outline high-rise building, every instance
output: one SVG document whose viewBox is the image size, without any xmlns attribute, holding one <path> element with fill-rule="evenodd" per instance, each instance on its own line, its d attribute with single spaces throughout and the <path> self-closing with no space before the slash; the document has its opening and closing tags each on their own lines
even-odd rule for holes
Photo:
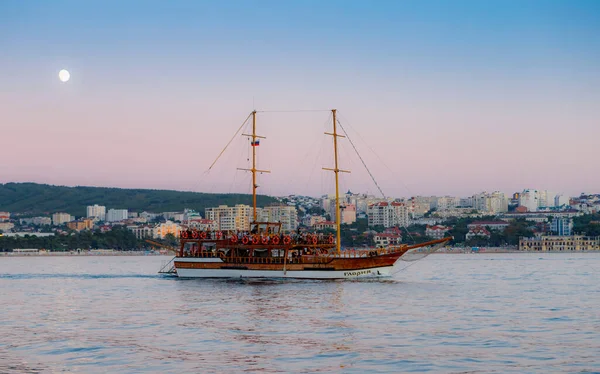
<svg viewBox="0 0 600 374">
<path fill-rule="evenodd" d="M 58 226 L 66 223 L 72 221 L 74 217 L 67 213 L 54 213 L 52 216 L 52 224 L 56 226 Z"/>
<path fill-rule="evenodd" d="M 128 210 L 126 209 L 109 209 L 107 213 L 106 214 L 106 221 L 109 222 L 116 222 L 129 219 L 128 218 Z"/>
<path fill-rule="evenodd" d="M 250 229 L 250 221 L 252 220 L 253 208 L 244 204 L 238 204 L 233 207 L 228 207 L 227 205 L 223 205 L 213 208 L 206 208 L 205 213 L 206 219 L 213 220 L 217 223 L 219 230 L 223 231 L 230 230 L 239 230 L 241 231 Z M 257 216 L 260 216 L 260 209 L 257 209 Z"/>
<path fill-rule="evenodd" d="M 296 208 L 293 206 L 282 205 L 280 206 L 269 206 L 262 209 L 261 208 L 261 212 L 259 221 L 268 222 L 281 222 L 282 226 L 281 228 L 283 232 L 290 232 L 296 230 L 298 226 L 298 216 Z"/>
<path fill-rule="evenodd" d="M 95 205 L 91 206 L 87 206 L 87 218 L 95 218 L 100 221 L 105 221 L 106 215 L 106 207 L 95 204 Z"/>
<path fill-rule="evenodd" d="M 551 231 L 559 236 L 568 236 L 572 235 L 573 223 L 573 219 L 565 217 L 554 217 L 551 223 Z"/>
<path fill-rule="evenodd" d="M 539 207 L 539 196 L 537 190 L 529 189 L 525 189 L 521 194 L 519 198 L 519 206 L 525 207 L 528 211 L 533 212 L 537 211 Z"/>
<path fill-rule="evenodd" d="M 391 202 L 380 202 L 370 205 L 367 210 L 368 222 L 369 227 L 380 225 L 384 227 L 401 226 L 408 226 L 409 208 L 404 202 L 393 201 Z"/>
<path fill-rule="evenodd" d="M 556 195 L 554 201 L 554 205 L 555 207 L 560 209 L 564 209 L 569 207 L 570 200 L 568 196 L 560 195 Z"/>
</svg>

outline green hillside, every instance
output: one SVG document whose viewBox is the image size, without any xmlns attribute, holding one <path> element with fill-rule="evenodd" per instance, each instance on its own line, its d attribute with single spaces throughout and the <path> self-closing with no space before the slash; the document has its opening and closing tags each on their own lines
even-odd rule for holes
<svg viewBox="0 0 600 374">
<path fill-rule="evenodd" d="M 130 189 L 95 187 L 69 187 L 30 183 L 8 183 L 0 185 L 0 210 L 29 215 L 45 215 L 57 212 L 65 212 L 77 216 L 84 216 L 86 212 L 86 206 L 96 204 L 103 205 L 110 209 L 128 209 L 135 212 L 147 211 L 152 212 L 181 211 L 185 208 L 193 209 L 204 215 L 205 208 L 221 205 L 252 204 L 252 196 L 245 194 L 213 194 L 164 190 Z M 257 199 L 257 206 L 265 206 L 277 202 L 275 198 L 259 195 Z"/>
</svg>

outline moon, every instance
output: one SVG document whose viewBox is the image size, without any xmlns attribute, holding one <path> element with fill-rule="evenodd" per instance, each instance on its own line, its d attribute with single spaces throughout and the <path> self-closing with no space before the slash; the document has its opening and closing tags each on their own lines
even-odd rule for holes
<svg viewBox="0 0 600 374">
<path fill-rule="evenodd" d="M 70 77 L 70 74 L 68 70 L 62 69 L 58 74 L 58 76 L 61 82 L 65 82 L 69 81 Z"/>
</svg>

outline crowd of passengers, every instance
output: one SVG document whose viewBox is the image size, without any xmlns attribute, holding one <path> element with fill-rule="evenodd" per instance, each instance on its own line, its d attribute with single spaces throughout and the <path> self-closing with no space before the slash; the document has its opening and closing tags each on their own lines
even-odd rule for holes
<svg viewBox="0 0 600 374">
<path fill-rule="evenodd" d="M 298 229 L 295 233 L 285 234 L 281 233 L 277 234 L 271 233 L 271 229 L 258 234 L 257 230 L 247 231 L 225 232 L 208 230 L 206 231 L 186 230 L 188 231 L 184 231 L 187 235 L 181 235 L 185 238 L 199 238 L 209 240 L 231 239 L 234 235 L 236 237 L 238 243 L 242 243 L 245 236 L 251 241 L 252 238 L 257 235 L 261 238 L 266 236 L 270 238 L 277 236 L 279 237 L 279 243 L 284 243 L 284 238 L 289 237 L 294 244 L 315 244 L 313 238 L 316 237 L 319 244 L 334 244 L 334 238 L 332 234 L 302 232 Z"/>
</svg>

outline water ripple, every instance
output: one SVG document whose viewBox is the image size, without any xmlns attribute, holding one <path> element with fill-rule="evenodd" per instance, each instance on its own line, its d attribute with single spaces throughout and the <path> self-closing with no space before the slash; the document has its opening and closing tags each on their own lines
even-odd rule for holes
<svg viewBox="0 0 600 374">
<path fill-rule="evenodd" d="M 514 254 L 434 255 L 400 273 L 393 280 L 363 282 L 260 280 L 180 280 L 158 276 L 156 272 L 164 258 L 152 257 L 58 258 L 0 258 L 0 297 L 3 307 L 0 323 L 0 373 L 82 372 L 89 373 L 199 372 L 206 373 L 273 373 L 306 372 L 383 373 L 416 372 L 448 373 L 599 372 L 600 330 L 597 273 L 585 269 L 600 268 L 600 254 Z"/>
</svg>

